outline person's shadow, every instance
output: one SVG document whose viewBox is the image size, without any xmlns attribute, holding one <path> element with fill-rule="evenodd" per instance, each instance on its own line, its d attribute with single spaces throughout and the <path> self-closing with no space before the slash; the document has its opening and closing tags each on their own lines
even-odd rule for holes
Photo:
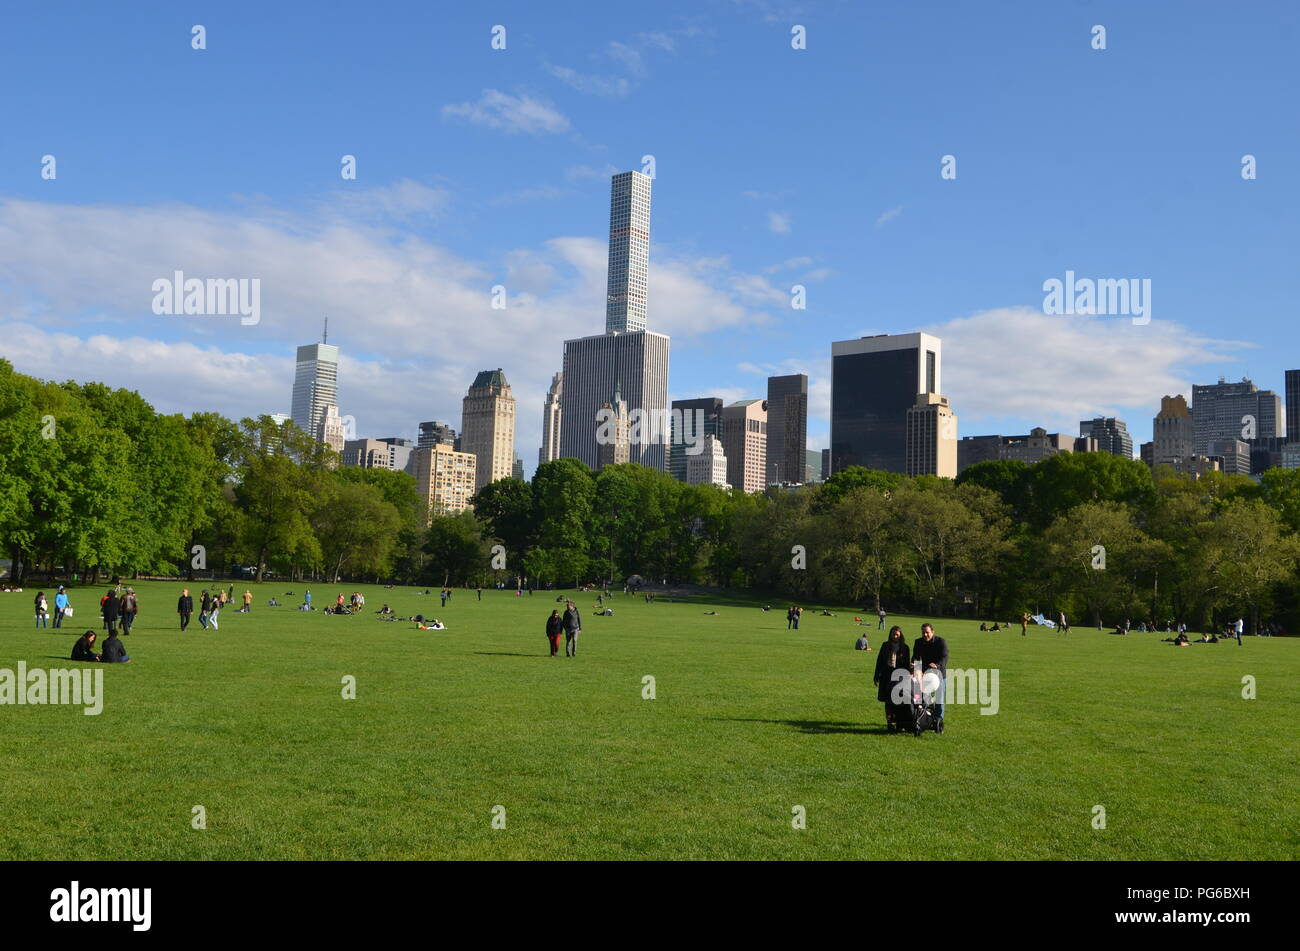
<svg viewBox="0 0 1300 951">
<path fill-rule="evenodd" d="M 804 733 L 824 735 L 831 734 L 875 735 L 888 733 L 885 726 L 865 726 L 859 723 L 844 721 L 834 721 L 795 719 L 771 719 L 730 717 L 715 719 L 739 722 L 764 723 L 790 727 Z"/>
<path fill-rule="evenodd" d="M 527 657 L 537 657 L 548 656 L 544 654 L 535 654 L 515 652 L 474 652 L 475 654 L 483 656 L 504 656 Z"/>
</svg>

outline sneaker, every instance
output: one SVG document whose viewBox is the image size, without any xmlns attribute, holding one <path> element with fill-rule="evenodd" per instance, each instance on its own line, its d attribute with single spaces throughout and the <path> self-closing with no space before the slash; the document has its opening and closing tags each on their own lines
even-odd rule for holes
<svg viewBox="0 0 1300 951">
<path fill-rule="evenodd" d="M 936 725 L 936 732 L 940 734 L 944 733 L 944 721 L 943 717 L 938 717 Z"/>
</svg>

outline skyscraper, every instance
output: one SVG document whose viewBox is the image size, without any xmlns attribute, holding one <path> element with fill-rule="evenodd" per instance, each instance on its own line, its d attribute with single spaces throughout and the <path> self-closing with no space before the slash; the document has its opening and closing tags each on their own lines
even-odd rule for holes
<svg viewBox="0 0 1300 951">
<path fill-rule="evenodd" d="M 1181 395 L 1162 397 L 1160 412 L 1153 418 L 1153 435 L 1151 457 L 1151 466 L 1166 465 L 1179 466 L 1194 454 L 1194 427 L 1192 415 L 1185 398 Z"/>
<path fill-rule="evenodd" d="M 1193 385 L 1192 414 L 1194 426 L 1194 452 L 1201 455 L 1222 455 L 1212 451 L 1212 444 L 1223 441 L 1265 439 L 1284 435 L 1285 421 L 1280 397 L 1274 392 L 1260 389 L 1247 378 L 1230 384 L 1221 378 L 1217 384 Z"/>
<path fill-rule="evenodd" d="M 329 404 L 324 407 L 324 411 L 314 435 L 317 441 L 339 453 L 343 452 L 347 434 L 347 425 L 343 417 L 339 415 L 337 405 Z"/>
<path fill-rule="evenodd" d="M 457 435 L 454 429 L 449 423 L 438 421 L 427 421 L 419 423 L 419 433 L 417 441 L 417 448 L 426 448 L 438 444 L 443 444 L 454 447 Z"/>
<path fill-rule="evenodd" d="M 1128 459 L 1133 459 L 1133 441 L 1125 422 L 1117 418 L 1098 417 L 1091 420 L 1080 421 L 1080 436 L 1095 439 L 1097 443 L 1097 451 L 1106 452 Z"/>
<path fill-rule="evenodd" d="M 713 484 L 725 489 L 730 488 L 727 478 L 728 472 L 728 463 L 720 441 L 717 436 L 710 434 L 703 437 L 701 444 L 701 452 L 684 458 L 685 468 L 685 482 L 692 485 Z"/>
<path fill-rule="evenodd" d="M 906 471 L 907 418 L 921 393 L 941 393 L 941 339 L 923 332 L 897 335 L 880 335 L 832 343 L 832 394 L 830 448 L 830 475 L 854 465 L 900 473 Z"/>
<path fill-rule="evenodd" d="M 557 371 L 554 375 L 545 400 L 542 433 L 542 445 L 539 451 L 539 465 L 559 458 L 561 427 L 561 396 L 563 385 L 563 374 Z"/>
<path fill-rule="evenodd" d="M 705 436 L 719 436 L 723 401 L 716 397 L 672 401 L 671 406 L 668 457 L 668 471 L 679 481 L 686 482 L 689 459 L 702 452 Z"/>
<path fill-rule="evenodd" d="M 957 420 L 950 408 L 946 397 L 931 392 L 919 394 L 906 416 L 906 434 L 905 471 L 908 476 L 931 475 L 947 478 L 955 478 L 957 474 Z"/>
<path fill-rule="evenodd" d="M 608 401 L 602 405 L 602 413 L 597 433 L 598 453 L 598 469 L 602 469 L 606 466 L 629 462 L 629 418 L 625 403 L 616 385 L 614 393 Z"/>
<path fill-rule="evenodd" d="M 804 483 L 805 479 L 807 428 L 808 378 L 804 373 L 782 376 L 769 377 L 767 383 L 768 425 L 767 457 L 769 482 Z"/>
<path fill-rule="evenodd" d="M 628 409 L 630 424 L 629 461 L 664 470 L 667 458 L 669 337 L 646 330 L 646 280 L 648 261 L 650 180 L 636 171 L 614 175 L 611 188 L 609 272 L 605 334 L 565 341 L 560 402 L 560 457 L 577 458 L 594 469 L 599 465 L 597 437 L 598 413 L 617 385 Z"/>
<path fill-rule="evenodd" d="M 768 423 L 768 406 L 765 400 L 752 399 L 738 402 L 725 407 L 722 412 L 721 438 L 723 450 L 727 459 L 727 482 L 749 494 L 760 491 L 769 483 L 766 452 Z"/>
<path fill-rule="evenodd" d="M 430 446 L 416 448 L 411 457 L 411 466 L 421 497 L 427 501 L 429 518 L 463 511 L 472 507 L 470 502 L 476 491 L 477 462 L 473 454 L 460 452 L 443 443 L 437 443 Z"/>
<path fill-rule="evenodd" d="M 297 348 L 295 377 L 292 394 L 291 417 L 296 427 L 318 439 L 319 427 L 325 415 L 325 408 L 330 405 L 337 406 L 338 348 L 324 343 L 301 346 Z"/>
<path fill-rule="evenodd" d="M 501 368 L 479 372 L 463 400 L 463 409 L 460 451 L 475 454 L 477 462 L 476 490 L 498 479 L 511 477 L 514 462 L 515 400 Z"/>
<path fill-rule="evenodd" d="M 610 212 L 606 320 L 606 333 L 624 333 L 644 331 L 647 326 L 647 291 L 651 188 L 651 179 L 638 171 L 629 171 L 612 176 Z"/>
<path fill-rule="evenodd" d="M 1289 442 L 1300 442 L 1300 369 L 1285 370 L 1285 397 L 1286 435 Z"/>
</svg>

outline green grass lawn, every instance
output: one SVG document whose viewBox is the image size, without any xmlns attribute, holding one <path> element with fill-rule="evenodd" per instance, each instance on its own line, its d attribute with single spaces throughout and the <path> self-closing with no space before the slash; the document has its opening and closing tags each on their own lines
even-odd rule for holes
<svg viewBox="0 0 1300 951">
<path fill-rule="evenodd" d="M 594 594 L 579 599 L 585 626 L 577 659 L 549 658 L 543 630 L 555 596 L 457 590 L 447 607 L 415 590 L 345 585 L 312 588 L 318 607 L 341 591 L 364 590 L 367 613 L 347 618 L 295 611 L 303 585 L 280 581 L 256 586 L 253 614 L 222 613 L 220 632 L 180 631 L 173 611 L 180 583 L 138 583 L 142 614 L 126 644 L 134 663 L 105 668 L 105 709 L 97 718 L 74 706 L 0 706 L 0 859 L 462 858 L 1293 859 L 1299 854 L 1300 642 L 1280 638 L 1174 649 L 1154 634 L 1118 638 L 1092 630 L 979 633 L 975 622 L 938 620 L 954 667 L 1000 670 L 1000 711 L 980 716 L 977 706 L 948 706 L 945 735 L 887 736 L 870 677 L 881 635 L 870 622 L 871 653 L 856 652 L 853 611 L 829 619 L 806 612 L 800 631 L 787 631 L 782 603 L 769 613 L 737 601 L 654 603 L 618 595 L 613 618 L 593 616 Z M 0 597 L 0 667 L 64 667 L 75 636 L 98 624 L 99 589 L 73 589 L 77 617 L 61 631 L 33 629 L 33 587 Z M 437 615 L 449 629 L 424 633 L 405 621 L 381 624 L 373 613 L 386 600 L 402 615 Z M 923 618 L 893 616 L 913 641 Z M 1241 699 L 1244 675 L 1257 678 L 1258 700 Z M 356 677 L 357 699 L 341 699 L 343 676 Z M 191 828 L 193 806 L 206 808 L 207 829 Z M 656 700 L 642 699 L 644 675 L 656 678 Z M 806 829 L 791 828 L 795 805 L 806 808 Z M 1106 829 L 1092 828 L 1095 805 L 1106 808 Z M 496 805 L 506 809 L 506 829 L 491 827 Z M 265 607 L 272 593 L 287 606 Z"/>
</svg>

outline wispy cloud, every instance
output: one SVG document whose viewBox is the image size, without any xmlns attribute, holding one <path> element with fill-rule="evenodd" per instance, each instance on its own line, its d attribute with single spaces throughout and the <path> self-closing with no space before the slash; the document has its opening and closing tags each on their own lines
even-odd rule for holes
<svg viewBox="0 0 1300 951">
<path fill-rule="evenodd" d="M 886 211 L 877 217 L 875 221 L 875 227 L 879 229 L 899 215 L 903 209 L 901 205 Z"/>
<path fill-rule="evenodd" d="M 621 98 L 627 96 L 633 87 L 631 81 L 625 77 L 582 74 L 570 67 L 547 64 L 543 67 L 553 76 L 579 92 L 609 98 Z"/>
<path fill-rule="evenodd" d="M 462 119 L 470 123 L 510 134 L 527 134 L 538 135 L 564 132 L 570 128 L 570 121 L 549 102 L 525 93 L 513 95 L 494 89 L 485 89 L 477 101 L 445 105 L 442 110 L 443 119 Z"/>
<path fill-rule="evenodd" d="M 773 211 L 768 211 L 768 226 L 770 231 L 779 234 L 790 234 L 792 219 L 788 213 L 781 213 Z"/>
</svg>

